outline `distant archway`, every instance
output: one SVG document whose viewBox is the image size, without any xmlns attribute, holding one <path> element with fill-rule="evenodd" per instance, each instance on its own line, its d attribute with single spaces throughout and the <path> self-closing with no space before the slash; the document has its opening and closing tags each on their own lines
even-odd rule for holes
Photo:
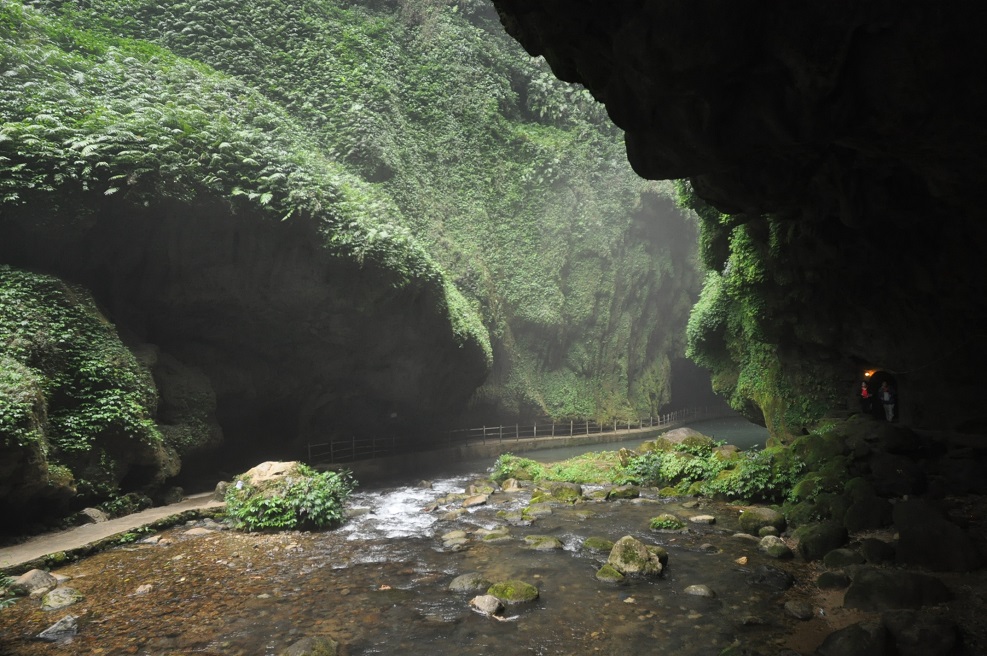
<svg viewBox="0 0 987 656">
<path fill-rule="evenodd" d="M 896 377 L 890 372 L 883 370 L 873 370 L 869 376 L 865 375 L 864 380 L 873 399 L 870 408 L 869 414 L 880 420 L 886 420 L 885 411 L 882 403 L 879 397 L 879 392 L 885 381 L 895 394 L 895 405 L 893 419 L 892 421 L 898 421 L 900 404 L 898 398 L 898 385 Z"/>
</svg>

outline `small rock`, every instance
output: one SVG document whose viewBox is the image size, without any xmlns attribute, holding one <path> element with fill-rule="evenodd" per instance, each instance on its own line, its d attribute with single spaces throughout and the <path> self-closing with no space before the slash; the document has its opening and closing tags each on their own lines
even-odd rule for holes
<svg viewBox="0 0 987 656">
<path fill-rule="evenodd" d="M 45 611 L 60 609 L 77 603 L 83 599 L 83 595 L 73 588 L 65 587 L 60 587 L 49 592 L 43 596 L 41 604 L 41 609 Z"/>
<path fill-rule="evenodd" d="M 131 594 L 135 596 L 139 596 L 147 594 L 153 590 L 153 586 L 150 584 L 142 584 Z"/>
<path fill-rule="evenodd" d="M 109 520 L 109 516 L 103 511 L 96 508 L 85 508 L 78 512 L 78 523 L 81 525 L 95 523 L 102 523 Z"/>
<path fill-rule="evenodd" d="M 837 572 L 823 572 L 816 580 L 816 584 L 818 588 L 826 590 L 845 589 L 850 585 L 850 578 L 845 574 Z"/>
<path fill-rule="evenodd" d="M 321 636 L 315 637 L 306 637 L 294 643 L 280 654 L 282 656 L 336 656 L 339 652 L 339 643 L 330 638 Z"/>
<path fill-rule="evenodd" d="M 56 578 L 49 573 L 39 569 L 33 569 L 14 579 L 10 587 L 10 591 L 19 595 L 28 595 L 33 597 L 40 596 L 56 588 L 58 583 Z"/>
<path fill-rule="evenodd" d="M 769 535 L 762 538 L 759 543 L 759 550 L 765 553 L 772 558 L 781 559 L 788 559 L 793 557 L 793 552 L 782 539 L 776 536 Z"/>
<path fill-rule="evenodd" d="M 823 558 L 823 562 L 827 567 L 838 568 L 844 567 L 852 565 L 862 564 L 866 561 L 861 554 L 855 550 L 846 548 L 838 548 L 827 553 Z"/>
<path fill-rule="evenodd" d="M 487 591 L 487 595 L 491 595 L 506 603 L 511 604 L 535 601 L 539 596 L 539 590 L 535 586 L 520 580 L 509 580 L 493 584 Z"/>
<path fill-rule="evenodd" d="M 812 606 L 807 602 L 799 600 L 789 600 L 784 605 L 784 611 L 790 616 L 800 620 L 806 621 L 812 619 L 814 612 Z"/>
<path fill-rule="evenodd" d="M 716 520 L 714 516 L 710 515 L 697 515 L 689 518 L 689 521 L 693 523 L 710 525 L 715 523 Z"/>
<path fill-rule="evenodd" d="M 778 536 L 779 532 L 777 528 L 773 526 L 764 526 L 759 529 L 758 533 L 758 537 L 774 536 Z"/>
<path fill-rule="evenodd" d="M 462 530 L 455 530 L 446 533 L 441 536 L 442 541 L 447 541 L 466 538 L 468 534 Z"/>
<path fill-rule="evenodd" d="M 762 527 L 767 526 L 773 526 L 780 532 L 784 530 L 786 525 L 784 516 L 780 513 L 770 508 L 753 506 L 742 510 L 739 518 L 741 529 L 746 533 L 757 536 Z"/>
<path fill-rule="evenodd" d="M 748 583 L 758 586 L 781 591 L 786 590 L 794 584 L 794 578 L 786 572 L 776 567 L 763 565 L 756 568 L 748 577 Z"/>
<path fill-rule="evenodd" d="M 504 610 L 504 606 L 500 599 L 495 596 L 487 594 L 475 597 L 469 601 L 470 606 L 484 614 L 492 616 L 502 614 Z"/>
<path fill-rule="evenodd" d="M 184 532 L 184 534 L 193 537 L 207 535 L 215 532 L 216 531 L 206 528 L 197 527 L 188 530 Z"/>
<path fill-rule="evenodd" d="M 538 551 L 547 551 L 563 549 L 563 545 L 561 541 L 553 536 L 541 535 L 530 535 L 523 538 L 528 548 Z"/>
<path fill-rule="evenodd" d="M 480 506 L 484 505 L 489 497 L 485 494 L 476 494 L 472 496 L 463 499 L 463 508 L 471 508 L 475 506 Z"/>
<path fill-rule="evenodd" d="M 708 598 L 712 598 L 716 596 L 714 591 L 707 586 L 699 584 L 701 585 L 690 585 L 684 589 L 684 593 L 690 595 Z"/>
<path fill-rule="evenodd" d="M 38 634 L 38 639 L 49 642 L 58 642 L 69 639 L 78 633 L 77 617 L 72 615 L 67 615 L 47 629 Z"/>
<path fill-rule="evenodd" d="M 479 573 L 473 572 L 458 576 L 449 583 L 448 590 L 455 592 L 474 592 L 487 590 L 493 583 Z"/>
</svg>

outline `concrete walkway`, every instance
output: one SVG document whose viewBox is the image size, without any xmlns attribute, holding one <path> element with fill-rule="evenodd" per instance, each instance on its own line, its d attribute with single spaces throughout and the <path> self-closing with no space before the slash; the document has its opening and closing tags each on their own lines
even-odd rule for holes
<svg viewBox="0 0 987 656">
<path fill-rule="evenodd" d="M 89 524 L 54 533 L 39 535 L 21 544 L 0 548 L 0 570 L 9 574 L 17 574 L 36 567 L 45 567 L 90 554 L 110 546 L 126 533 L 139 529 L 150 528 L 162 528 L 199 517 L 224 506 L 223 502 L 213 500 L 213 492 L 190 496 L 176 504 L 147 509 L 143 511 L 104 522 Z"/>
</svg>

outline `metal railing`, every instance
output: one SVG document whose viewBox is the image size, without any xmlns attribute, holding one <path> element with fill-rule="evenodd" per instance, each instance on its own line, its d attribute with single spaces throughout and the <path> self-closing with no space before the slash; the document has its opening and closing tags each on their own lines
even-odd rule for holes
<svg viewBox="0 0 987 656">
<path fill-rule="evenodd" d="M 703 419 L 721 414 L 706 407 L 684 409 L 665 414 L 629 421 L 615 421 L 602 424 L 590 419 L 561 422 L 485 426 L 447 431 L 435 440 L 403 440 L 397 437 L 353 437 L 334 439 L 324 443 L 308 443 L 308 463 L 340 463 L 384 457 L 411 451 L 422 451 L 464 445 L 518 441 L 522 440 L 562 438 L 598 434 L 608 434 L 665 427 L 686 421 Z"/>
</svg>

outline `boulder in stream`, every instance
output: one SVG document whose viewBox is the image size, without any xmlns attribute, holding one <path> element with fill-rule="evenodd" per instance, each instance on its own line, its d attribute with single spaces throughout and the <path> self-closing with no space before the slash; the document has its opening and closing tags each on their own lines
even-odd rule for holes
<svg viewBox="0 0 987 656">
<path fill-rule="evenodd" d="M 56 578 L 49 573 L 39 569 L 32 569 L 13 580 L 10 586 L 10 591 L 18 595 L 35 597 L 43 595 L 57 587 L 58 583 Z"/>
<path fill-rule="evenodd" d="M 526 582 L 514 579 L 496 583 L 487 590 L 487 594 L 495 597 L 506 604 L 513 604 L 529 602 L 536 600 L 539 596 L 538 588 Z"/>
<path fill-rule="evenodd" d="M 71 638 L 78 634 L 78 630 L 77 617 L 72 615 L 66 615 L 53 625 L 38 634 L 37 638 L 43 641 L 50 642 L 60 642 Z"/>
<path fill-rule="evenodd" d="M 282 652 L 280 656 L 337 656 L 339 652 L 339 643 L 331 638 L 320 636 L 303 638 L 293 644 Z"/>
<path fill-rule="evenodd" d="M 658 576 L 663 572 L 663 566 L 657 554 L 651 552 L 644 543 L 631 536 L 624 536 L 616 542 L 608 558 L 608 563 L 617 570 L 625 575 Z"/>
</svg>

